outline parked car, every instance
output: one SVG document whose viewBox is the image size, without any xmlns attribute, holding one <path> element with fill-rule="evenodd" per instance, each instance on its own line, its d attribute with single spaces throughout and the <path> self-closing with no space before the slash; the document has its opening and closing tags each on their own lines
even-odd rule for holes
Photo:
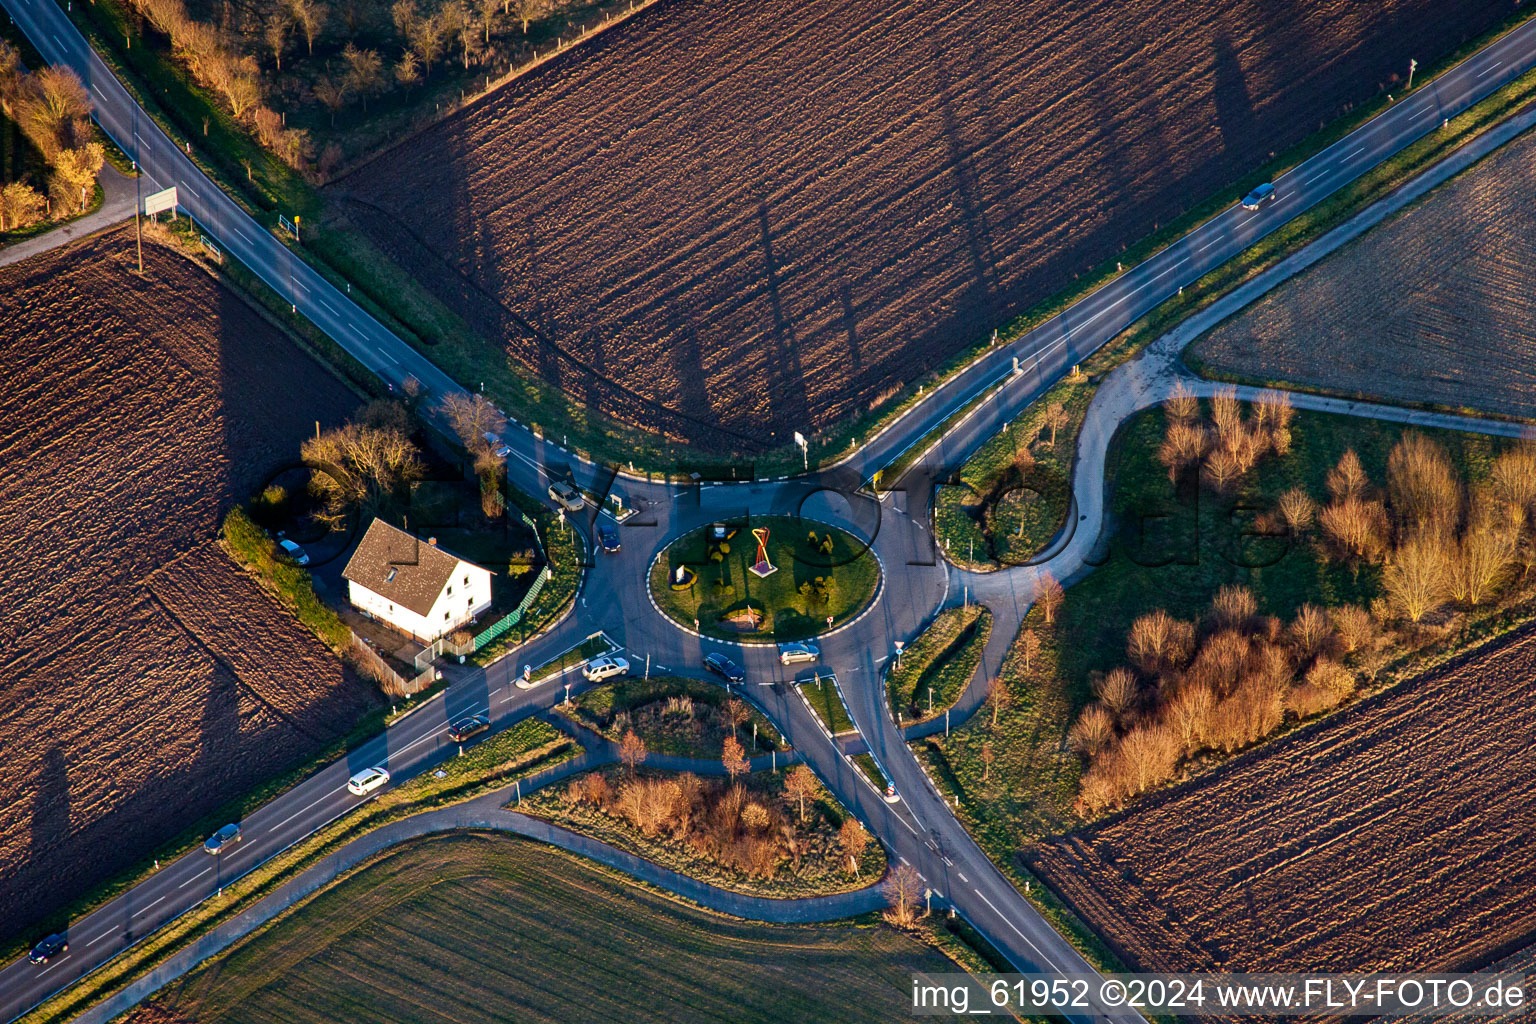
<svg viewBox="0 0 1536 1024">
<path fill-rule="evenodd" d="M 819 648 L 812 644 L 795 642 L 782 644 L 779 649 L 779 661 L 784 665 L 806 662 L 816 662 L 819 658 Z"/>
<path fill-rule="evenodd" d="M 602 548 L 605 553 L 614 554 L 620 552 L 621 544 L 618 532 L 615 528 L 603 523 L 599 528 L 599 535 Z"/>
<path fill-rule="evenodd" d="M 1275 187 L 1272 183 L 1265 183 L 1256 187 L 1242 199 L 1241 204 L 1245 210 L 1257 210 L 1265 202 L 1274 199 L 1276 194 Z"/>
<path fill-rule="evenodd" d="M 452 724 L 448 731 L 448 738 L 455 743 L 461 743 L 477 735 L 490 729 L 490 721 L 485 715 L 476 715 L 459 720 Z"/>
<path fill-rule="evenodd" d="M 29 955 L 30 962 L 34 964 L 44 964 L 54 957 L 69 950 L 68 943 L 66 937 L 60 934 L 51 934 L 36 944 L 32 949 Z"/>
<path fill-rule="evenodd" d="M 722 677 L 732 683 L 742 683 L 745 678 L 743 671 L 726 655 L 719 653 L 711 653 L 704 658 L 704 664 L 707 669 Z"/>
<path fill-rule="evenodd" d="M 501 459 L 505 459 L 510 456 L 512 450 L 511 447 L 493 433 L 487 432 L 483 435 L 489 447 L 489 449 L 494 456 Z"/>
<path fill-rule="evenodd" d="M 583 511 L 585 507 L 585 500 L 581 494 L 571 483 L 564 481 L 557 481 L 548 488 L 549 497 L 567 512 L 574 513 Z"/>
<path fill-rule="evenodd" d="M 621 657 L 614 657 L 604 656 L 589 661 L 583 668 L 583 674 L 588 680 L 596 682 L 610 678 L 627 675 L 630 666 L 627 660 Z"/>
<path fill-rule="evenodd" d="M 204 848 L 205 852 L 211 855 L 215 855 L 240 842 L 242 838 L 241 827 L 237 822 L 222 827 L 214 833 L 205 841 Z"/>
<path fill-rule="evenodd" d="M 378 789 L 389 782 L 390 774 L 387 769 L 381 766 L 364 769 L 352 775 L 347 784 L 348 790 L 355 795 L 364 796 Z"/>
<path fill-rule="evenodd" d="M 290 539 L 280 538 L 277 542 L 278 546 L 298 565 L 305 566 L 310 563 L 310 558 L 300 545 Z"/>
</svg>

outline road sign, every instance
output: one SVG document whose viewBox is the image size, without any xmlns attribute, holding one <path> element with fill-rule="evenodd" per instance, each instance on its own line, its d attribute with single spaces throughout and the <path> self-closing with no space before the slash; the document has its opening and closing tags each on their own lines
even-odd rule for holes
<svg viewBox="0 0 1536 1024">
<path fill-rule="evenodd" d="M 168 210 L 174 213 L 178 203 L 177 188 L 173 186 L 160 192 L 144 197 L 144 215 L 153 216 Z"/>
</svg>

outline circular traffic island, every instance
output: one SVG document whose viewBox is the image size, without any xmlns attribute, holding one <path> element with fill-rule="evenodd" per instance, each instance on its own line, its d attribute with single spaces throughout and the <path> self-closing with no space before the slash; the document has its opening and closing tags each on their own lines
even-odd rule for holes
<svg viewBox="0 0 1536 1024">
<path fill-rule="evenodd" d="M 880 586 L 880 564 L 864 543 L 841 529 L 812 520 L 786 516 L 761 516 L 712 524 L 681 536 L 661 551 L 650 569 L 649 584 L 652 599 L 665 615 L 683 626 L 714 638 L 751 643 L 777 643 L 814 637 L 854 619 L 872 602 Z"/>
</svg>

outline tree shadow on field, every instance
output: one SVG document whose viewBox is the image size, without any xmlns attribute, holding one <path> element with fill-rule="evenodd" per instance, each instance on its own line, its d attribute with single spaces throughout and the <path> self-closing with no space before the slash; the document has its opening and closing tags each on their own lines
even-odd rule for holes
<svg viewBox="0 0 1536 1024">
<path fill-rule="evenodd" d="M 1255 165 L 1264 158 L 1264 154 L 1251 152 L 1255 145 L 1260 145 L 1259 124 L 1247 78 L 1230 36 L 1225 29 L 1218 29 L 1213 42 L 1213 98 L 1217 127 L 1220 133 L 1223 152 L 1231 154 L 1243 166 Z"/>
<path fill-rule="evenodd" d="M 767 195 L 759 199 L 757 217 L 764 262 L 764 284 L 772 316 L 771 333 L 774 350 L 766 361 L 766 380 L 769 390 L 767 403 L 771 411 L 771 421 L 787 427 L 791 424 L 810 425 L 810 413 L 800 342 L 786 309 L 781 289 L 782 270 L 774 245 Z"/>
<path fill-rule="evenodd" d="M 42 856 L 62 843 L 70 829 L 71 806 L 66 758 L 61 747 L 55 744 L 44 753 L 38 770 L 36 791 L 33 801 L 31 828 L 31 847 L 33 859 Z"/>
<path fill-rule="evenodd" d="M 935 47 L 931 61 L 935 75 L 935 95 L 942 124 L 942 142 L 945 152 L 945 170 L 953 181 L 953 192 L 970 269 L 969 286 L 955 304 L 963 337 L 976 335 L 999 320 L 998 296 L 999 292 L 998 258 L 986 207 L 983 184 L 976 156 L 964 137 L 961 113 L 957 110 L 956 83 L 943 51 Z"/>
</svg>

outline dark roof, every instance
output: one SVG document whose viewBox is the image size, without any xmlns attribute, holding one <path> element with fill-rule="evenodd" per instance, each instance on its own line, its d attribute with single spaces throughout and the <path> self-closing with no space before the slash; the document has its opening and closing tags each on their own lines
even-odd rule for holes
<svg viewBox="0 0 1536 1024">
<path fill-rule="evenodd" d="M 354 582 L 419 615 L 427 615 L 449 581 L 459 561 L 473 563 L 375 518 L 342 573 L 343 578 Z"/>
</svg>

